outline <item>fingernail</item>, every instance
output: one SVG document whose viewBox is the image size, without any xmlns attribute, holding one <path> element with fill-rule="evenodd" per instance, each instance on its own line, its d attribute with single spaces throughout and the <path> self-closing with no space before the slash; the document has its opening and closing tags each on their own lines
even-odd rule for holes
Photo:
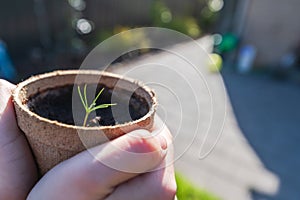
<svg viewBox="0 0 300 200">
<path fill-rule="evenodd" d="M 158 137 L 160 144 L 162 150 L 167 150 L 167 146 L 168 147 L 166 139 L 162 136 L 158 136 Z"/>
</svg>

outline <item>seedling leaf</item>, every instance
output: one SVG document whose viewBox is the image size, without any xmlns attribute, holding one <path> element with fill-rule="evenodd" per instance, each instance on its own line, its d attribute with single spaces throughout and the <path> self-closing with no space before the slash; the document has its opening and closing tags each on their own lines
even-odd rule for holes
<svg viewBox="0 0 300 200">
<path fill-rule="evenodd" d="M 87 84 L 84 85 L 83 93 L 83 97 L 81 91 L 80 86 L 78 86 L 78 93 L 81 100 L 83 106 L 86 112 L 85 115 L 83 123 L 83 126 L 86 126 L 87 120 L 90 113 L 99 109 L 111 107 L 110 106 L 118 105 L 116 103 L 110 104 L 103 104 L 96 106 L 96 102 L 104 90 L 104 88 L 101 89 L 99 93 L 98 93 L 96 97 L 90 105 L 88 105 L 87 94 Z"/>
</svg>

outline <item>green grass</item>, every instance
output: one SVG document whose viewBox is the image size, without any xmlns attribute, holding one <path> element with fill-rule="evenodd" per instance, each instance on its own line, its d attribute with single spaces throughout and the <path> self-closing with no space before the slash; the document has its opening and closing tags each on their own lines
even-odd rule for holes
<svg viewBox="0 0 300 200">
<path fill-rule="evenodd" d="M 181 175 L 177 173 L 176 172 L 177 191 L 177 196 L 178 200 L 219 200 L 221 199 L 212 194 L 202 189 L 197 188 L 189 181 Z"/>
</svg>

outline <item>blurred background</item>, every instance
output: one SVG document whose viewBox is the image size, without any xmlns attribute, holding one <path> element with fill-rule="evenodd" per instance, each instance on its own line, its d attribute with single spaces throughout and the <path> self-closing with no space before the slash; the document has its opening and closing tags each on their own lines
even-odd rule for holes
<svg viewBox="0 0 300 200">
<path fill-rule="evenodd" d="M 210 4 L 222 4 L 218 1 L 214 1 L 210 3 L 206 1 L 191 0 L 184 3 L 180 1 L 170 1 L 150 0 L 140 1 L 136 0 L 122 1 L 114 0 L 110 1 L 82 0 L 61 0 L 57 1 L 37 0 L 25 0 L 21 2 L 14 1 L 8 2 L 3 1 L 1 6 L 0 23 L 1 27 L 0 36 L 5 45 L 6 50 L 9 54 L 17 73 L 15 79 L 19 80 L 33 73 L 52 70 L 53 66 L 78 68 L 86 54 L 102 41 L 112 35 L 135 27 L 148 26 L 157 26 L 169 28 L 177 30 L 196 38 L 213 30 L 218 17 L 221 5 L 217 5 L 217 8 L 212 8 Z"/>
<path fill-rule="evenodd" d="M 179 188 L 179 199 L 280 199 L 300 199 L 300 180 L 299 176 L 300 162 L 300 136 L 299 132 L 300 112 L 300 45 L 299 0 L 184 0 L 126 0 L 38 0 L 6 1 L 2 0 L 0 10 L 0 77 L 16 83 L 32 75 L 57 69 L 78 69 L 87 54 L 102 41 L 115 34 L 132 28 L 150 26 L 169 28 L 183 33 L 197 40 L 209 38 L 211 58 L 217 66 L 211 73 L 220 70 L 226 86 L 233 112 L 229 117 L 236 121 L 238 129 L 228 130 L 242 135 L 241 149 L 246 148 L 245 153 L 236 157 L 233 165 L 225 166 L 217 159 L 207 167 L 211 170 L 199 178 L 197 174 L 204 171 L 200 166 L 192 169 L 179 167 L 177 177 Z M 141 50 L 128 53 L 117 59 L 115 63 L 130 61 L 154 51 Z M 252 167 L 245 170 L 242 166 L 245 158 L 249 158 Z M 133 40 L 144 35 L 136 35 L 123 40 Z M 237 147 L 232 154 L 239 151 Z M 235 175 L 241 169 L 239 176 Z M 221 159 L 222 155 L 215 157 Z"/>
</svg>

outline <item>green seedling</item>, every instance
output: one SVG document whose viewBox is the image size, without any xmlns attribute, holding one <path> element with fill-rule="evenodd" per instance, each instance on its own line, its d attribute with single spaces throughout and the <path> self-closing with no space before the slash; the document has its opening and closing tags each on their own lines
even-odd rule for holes
<svg viewBox="0 0 300 200">
<path fill-rule="evenodd" d="M 83 95 L 82 95 L 80 86 L 78 86 L 78 93 L 80 97 L 82 104 L 85 110 L 85 115 L 82 127 L 87 125 L 87 121 L 89 116 L 91 112 L 98 110 L 98 109 L 107 108 L 111 106 L 117 105 L 116 103 L 110 104 L 106 104 L 96 105 L 96 101 L 97 101 L 101 94 L 104 90 L 104 88 L 102 88 L 93 101 L 89 106 L 88 104 L 86 88 L 87 90 L 87 84 L 85 84 L 84 87 L 83 91 Z"/>
</svg>

